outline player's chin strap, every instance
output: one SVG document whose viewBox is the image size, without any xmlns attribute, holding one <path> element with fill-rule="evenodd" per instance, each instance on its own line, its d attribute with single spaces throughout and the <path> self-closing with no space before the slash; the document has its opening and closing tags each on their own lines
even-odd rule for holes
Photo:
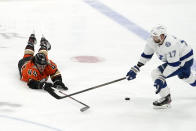
<svg viewBox="0 0 196 131">
<path fill-rule="evenodd" d="M 126 77 L 122 77 L 124 78 L 117 79 L 106 83 L 102 84 L 89 88 L 83 90 L 70 94 L 62 96 L 58 96 L 57 99 L 61 99 L 73 96 L 77 94 L 78 94 L 89 91 L 94 89 L 108 85 L 114 83 L 121 81 L 126 79 Z M 59 91 L 55 93 L 61 93 Z"/>
</svg>

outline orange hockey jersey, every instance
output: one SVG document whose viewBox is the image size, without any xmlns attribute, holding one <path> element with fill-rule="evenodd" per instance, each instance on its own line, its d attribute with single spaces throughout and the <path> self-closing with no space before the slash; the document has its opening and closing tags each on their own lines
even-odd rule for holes
<svg viewBox="0 0 196 131">
<path fill-rule="evenodd" d="M 37 68 L 36 66 L 32 61 L 31 59 L 30 61 L 28 61 L 22 66 L 21 73 L 22 77 L 21 78 L 22 81 L 29 82 L 30 79 L 33 79 L 39 81 L 46 81 L 48 79 L 49 75 L 53 81 L 53 78 L 56 78 L 54 77 L 60 75 L 60 73 L 57 68 L 56 64 L 50 60 L 49 59 L 49 64 L 45 67 L 44 72 L 40 73 L 40 72 Z"/>
</svg>

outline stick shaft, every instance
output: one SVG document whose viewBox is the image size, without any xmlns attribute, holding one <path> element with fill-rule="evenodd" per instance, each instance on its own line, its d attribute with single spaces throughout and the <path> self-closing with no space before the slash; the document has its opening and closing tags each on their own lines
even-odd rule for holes
<svg viewBox="0 0 196 131">
<path fill-rule="evenodd" d="M 72 96 L 78 94 L 89 91 L 90 90 L 91 90 L 101 87 L 114 83 L 121 81 L 126 79 L 126 77 L 122 77 L 124 78 L 117 79 L 106 83 L 102 84 L 89 88 L 76 92 L 65 96 L 61 97 L 61 99 L 64 98 Z"/>
<path fill-rule="evenodd" d="M 70 96 L 68 97 L 75 101 L 87 107 L 89 107 L 89 106 L 78 100 Z M 61 93 L 67 96 L 67 94 L 63 93 L 65 92 L 59 91 Z"/>
</svg>

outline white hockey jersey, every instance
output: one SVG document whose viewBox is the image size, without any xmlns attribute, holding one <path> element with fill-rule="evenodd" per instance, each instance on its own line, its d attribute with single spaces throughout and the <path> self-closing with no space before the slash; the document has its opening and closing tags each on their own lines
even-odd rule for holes
<svg viewBox="0 0 196 131">
<path fill-rule="evenodd" d="M 160 60 L 168 64 L 164 70 L 163 72 L 163 76 L 167 77 L 168 76 L 178 69 L 179 67 L 183 66 L 185 62 L 190 60 L 193 59 L 193 51 L 191 47 L 183 40 L 181 40 L 173 36 L 169 35 L 167 35 L 162 45 L 158 45 L 160 44 L 154 42 L 152 38 L 149 38 L 147 41 L 144 51 L 141 56 L 139 62 L 143 63 L 144 64 L 151 59 L 154 53 L 156 53 L 156 54 Z"/>
</svg>

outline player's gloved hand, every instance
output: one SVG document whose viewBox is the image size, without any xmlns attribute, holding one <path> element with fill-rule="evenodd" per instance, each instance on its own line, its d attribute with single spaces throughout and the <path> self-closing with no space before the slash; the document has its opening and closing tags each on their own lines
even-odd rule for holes
<svg viewBox="0 0 196 131">
<path fill-rule="evenodd" d="M 52 83 L 48 82 L 41 82 L 40 85 L 40 89 L 43 89 L 47 91 L 52 89 L 50 88 L 54 85 Z"/>
<path fill-rule="evenodd" d="M 131 70 L 127 73 L 126 77 L 128 81 L 129 80 L 135 79 L 137 74 L 140 70 L 138 66 L 136 64 L 135 66 L 131 68 Z"/>
<path fill-rule="evenodd" d="M 57 89 L 59 89 L 68 90 L 68 86 L 67 88 L 62 81 L 58 80 L 54 82 L 53 87 Z"/>
<path fill-rule="evenodd" d="M 35 35 L 36 34 L 31 34 L 28 41 L 28 44 L 33 45 L 35 45 L 37 42 Z"/>
<path fill-rule="evenodd" d="M 41 46 L 47 49 L 48 50 L 52 49 L 51 48 L 51 45 L 48 41 L 48 39 L 47 41 L 45 37 L 42 37 L 40 41 L 40 46 Z"/>
<path fill-rule="evenodd" d="M 43 82 L 43 86 L 42 89 L 43 89 L 49 93 L 51 95 L 57 99 L 58 99 L 62 98 L 56 93 L 54 87 L 53 89 L 53 84 L 48 82 Z"/>
<path fill-rule="evenodd" d="M 31 78 L 27 84 L 29 87 L 29 88 L 34 89 L 45 89 L 51 87 L 52 87 L 53 84 L 48 82 L 42 82 L 32 79 Z"/>
<path fill-rule="evenodd" d="M 159 76 L 154 82 L 154 87 L 155 85 L 156 89 L 155 93 L 158 94 L 161 90 L 162 89 L 166 87 L 167 85 L 165 79 L 165 77 L 163 76 Z"/>
</svg>

